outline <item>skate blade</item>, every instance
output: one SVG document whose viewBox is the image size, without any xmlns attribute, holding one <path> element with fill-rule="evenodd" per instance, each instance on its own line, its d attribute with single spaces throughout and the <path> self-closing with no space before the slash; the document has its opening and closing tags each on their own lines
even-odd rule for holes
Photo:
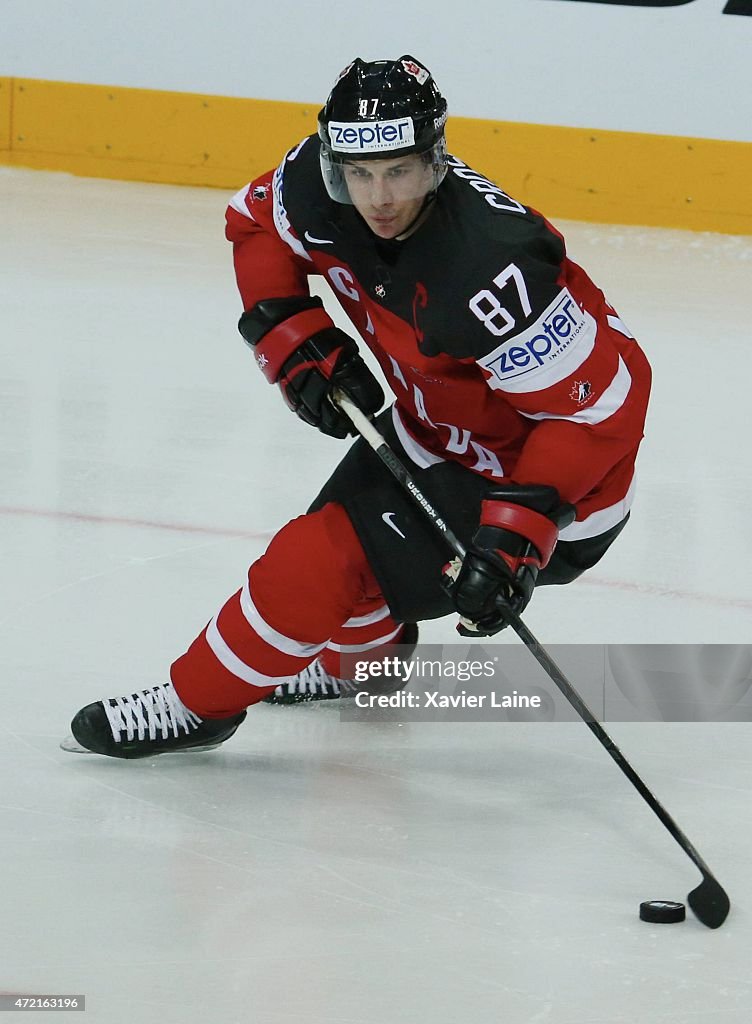
<svg viewBox="0 0 752 1024">
<path fill-rule="evenodd" d="M 95 753 L 80 745 L 76 739 L 71 735 L 68 735 L 59 745 L 61 750 L 68 752 L 86 754 L 90 754 Z"/>
<path fill-rule="evenodd" d="M 60 749 L 66 752 L 89 755 L 105 756 L 81 746 L 73 736 L 69 734 L 59 745 Z M 219 743 L 208 743 L 204 745 L 187 748 L 182 750 L 168 751 L 158 751 L 147 756 L 151 757 L 161 756 L 164 754 L 185 754 L 210 751 L 218 749 L 222 744 L 223 741 Z"/>
</svg>

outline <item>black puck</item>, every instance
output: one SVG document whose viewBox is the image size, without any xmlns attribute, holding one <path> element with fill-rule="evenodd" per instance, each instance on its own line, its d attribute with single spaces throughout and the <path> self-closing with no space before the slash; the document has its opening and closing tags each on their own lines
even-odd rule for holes
<svg viewBox="0 0 752 1024">
<path fill-rule="evenodd" d="M 641 902 L 639 915 L 641 920 L 653 923 L 676 923 L 686 920 L 686 909 L 683 903 L 659 900 Z"/>
</svg>

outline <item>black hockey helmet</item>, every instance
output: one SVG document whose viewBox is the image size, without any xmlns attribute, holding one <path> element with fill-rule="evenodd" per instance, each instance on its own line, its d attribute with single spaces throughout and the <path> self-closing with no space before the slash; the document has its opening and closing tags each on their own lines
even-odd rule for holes
<svg viewBox="0 0 752 1024">
<path fill-rule="evenodd" d="M 367 62 L 357 57 L 340 74 L 318 118 L 322 174 L 329 195 L 337 202 L 351 203 L 342 167 L 348 162 L 397 158 L 410 154 L 424 154 L 426 166 L 430 169 L 421 188 L 424 195 L 436 190 L 446 174 L 445 124 L 447 116 L 447 103 L 439 91 L 429 71 L 409 54 L 398 59 Z"/>
</svg>

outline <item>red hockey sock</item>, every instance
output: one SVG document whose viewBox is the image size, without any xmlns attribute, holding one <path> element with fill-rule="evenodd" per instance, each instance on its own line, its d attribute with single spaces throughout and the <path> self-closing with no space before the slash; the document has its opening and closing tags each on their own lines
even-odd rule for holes
<svg viewBox="0 0 752 1024">
<path fill-rule="evenodd" d="M 372 610 L 367 611 L 364 603 L 358 609 L 359 614 L 351 617 L 333 636 L 320 656 L 320 661 L 327 672 L 336 677 L 347 679 L 353 678 L 355 662 L 366 660 L 378 660 L 388 655 L 394 645 L 399 643 L 404 627 L 393 620 L 381 595 L 379 595 Z"/>
<path fill-rule="evenodd" d="M 295 518 L 274 536 L 265 554 L 251 566 L 245 584 L 225 604 L 170 671 L 174 687 L 185 704 L 201 717 L 227 717 L 257 702 L 322 654 L 333 667 L 342 645 L 372 650 L 399 637 L 400 627 L 391 618 L 351 522 L 341 505 L 330 503 L 318 512 Z"/>
</svg>

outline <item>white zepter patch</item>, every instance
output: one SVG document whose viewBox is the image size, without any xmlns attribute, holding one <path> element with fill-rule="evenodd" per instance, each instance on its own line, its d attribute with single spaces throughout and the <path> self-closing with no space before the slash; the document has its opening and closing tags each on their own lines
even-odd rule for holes
<svg viewBox="0 0 752 1024">
<path fill-rule="evenodd" d="M 411 116 L 397 119 L 360 123 L 330 122 L 328 126 L 332 150 L 339 153 L 358 154 L 372 153 L 415 145 L 414 124 Z"/>
<path fill-rule="evenodd" d="M 552 386 L 576 371 L 589 356 L 594 346 L 597 327 L 594 317 L 581 309 L 567 288 L 563 289 L 533 325 L 521 333 L 503 343 L 477 362 L 491 374 L 487 382 L 492 390 L 500 390 L 512 393 L 524 393 L 541 390 Z"/>
</svg>

